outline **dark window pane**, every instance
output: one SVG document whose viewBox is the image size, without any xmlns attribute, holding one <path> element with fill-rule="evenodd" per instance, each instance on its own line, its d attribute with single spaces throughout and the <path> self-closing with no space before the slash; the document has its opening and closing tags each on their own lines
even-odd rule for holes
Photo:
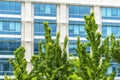
<svg viewBox="0 0 120 80">
<path fill-rule="evenodd" d="M 0 58 L 0 75 L 6 75 L 4 74 L 9 75 L 13 75 L 13 71 L 12 73 L 13 70 L 10 64 L 9 63 L 9 59 L 5 58 Z"/>
<path fill-rule="evenodd" d="M 20 15 L 21 13 L 21 3 L 17 2 L 0 2 L 0 14 L 11 14 Z"/>
<path fill-rule="evenodd" d="M 16 40 L 12 39 L 14 40 L 10 40 L 13 38 L 5 38 L 2 40 L 0 40 L 0 55 L 13 55 L 13 53 L 21 44 L 20 39 Z M 6 39 L 6 40 L 5 41 L 5 39 Z"/>
</svg>

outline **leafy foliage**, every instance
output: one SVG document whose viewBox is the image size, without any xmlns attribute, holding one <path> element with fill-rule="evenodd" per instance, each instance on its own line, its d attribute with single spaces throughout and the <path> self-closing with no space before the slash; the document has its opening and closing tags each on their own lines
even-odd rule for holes
<svg viewBox="0 0 120 80">
<path fill-rule="evenodd" d="M 68 60 L 67 55 L 66 49 L 67 45 L 67 41 L 68 41 L 67 37 L 65 37 L 63 50 L 60 46 L 59 43 L 60 43 L 59 41 L 60 33 L 58 33 L 56 37 L 56 41 L 54 41 L 51 37 L 51 32 L 50 27 L 49 27 L 47 22 L 44 23 L 45 37 L 45 43 L 44 47 L 42 47 L 42 42 L 39 42 L 39 54 L 37 55 L 32 56 L 32 57 L 31 61 L 33 66 L 33 69 L 30 74 L 31 79 L 32 77 L 36 77 L 37 79 L 38 80 L 42 79 L 45 80 L 67 80 L 67 76 L 69 76 L 71 72 L 71 68 L 70 67 L 71 65 Z M 42 48 L 44 48 L 45 51 L 43 53 Z M 36 75 L 37 74 L 39 75 Z"/>
<path fill-rule="evenodd" d="M 79 68 L 77 73 L 79 77 L 80 76 L 83 80 L 101 80 L 99 79 L 105 80 L 111 78 L 109 79 L 114 80 L 115 72 L 113 75 L 109 75 L 105 74 L 107 73 L 107 70 L 110 65 L 110 56 L 109 52 L 110 54 L 109 42 L 109 38 L 107 38 L 105 39 L 103 44 L 101 44 L 101 34 L 97 32 L 98 26 L 95 21 L 94 14 L 95 13 L 91 13 L 90 16 L 86 16 L 86 14 L 84 18 L 85 20 L 85 29 L 87 33 L 87 37 L 86 37 L 89 42 L 88 43 L 84 43 L 80 42 L 80 37 L 78 37 L 78 39 L 76 43 L 77 46 L 76 51 L 78 55 L 79 61 Z M 91 54 L 87 54 L 86 49 L 87 46 L 90 46 L 91 50 Z M 102 60 L 102 56 L 104 55 L 104 57 Z"/>
<path fill-rule="evenodd" d="M 10 60 L 9 60 L 11 65 L 12 65 L 14 71 L 13 71 L 15 79 L 18 80 L 27 80 L 28 78 L 28 73 L 26 69 L 27 63 L 26 59 L 24 58 L 25 54 L 25 51 L 24 46 L 23 48 L 22 46 L 18 48 L 14 53 L 15 59 L 10 58 Z M 6 77 L 8 76 L 5 76 L 5 80 L 11 80 L 13 79 Z"/>
<path fill-rule="evenodd" d="M 112 59 L 119 63 L 120 63 L 120 57 L 119 59 L 120 53 L 120 37 L 117 39 L 115 38 L 113 34 L 112 35 L 110 39 L 111 39 L 111 55 Z"/>
</svg>

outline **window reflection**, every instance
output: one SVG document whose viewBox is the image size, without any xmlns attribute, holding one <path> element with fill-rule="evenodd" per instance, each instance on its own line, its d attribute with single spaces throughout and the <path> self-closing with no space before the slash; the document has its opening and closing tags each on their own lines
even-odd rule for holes
<svg viewBox="0 0 120 80">
<path fill-rule="evenodd" d="M 102 8 L 102 19 L 120 19 L 120 8 Z"/>
<path fill-rule="evenodd" d="M 69 53 L 73 55 L 73 56 L 77 56 L 76 49 L 77 45 L 76 47 L 76 41 L 74 40 L 75 41 L 71 40 L 69 42 Z M 90 47 L 88 45 L 86 48 L 86 52 L 89 53 L 90 53 Z M 88 42 L 86 41 L 80 41 L 83 43 Z"/>
<path fill-rule="evenodd" d="M 105 38 L 107 36 L 109 36 L 113 33 L 116 38 L 118 38 L 120 36 L 120 32 L 119 29 L 120 31 L 120 26 L 108 25 L 103 25 L 102 28 L 102 37 Z"/>
<path fill-rule="evenodd" d="M 69 27 L 69 37 L 75 37 L 79 36 L 82 37 L 86 37 L 86 33 L 84 29 L 84 25 L 76 24 L 70 24 Z"/>
<path fill-rule="evenodd" d="M 116 77 L 120 77 L 120 69 L 119 71 L 120 64 L 117 63 L 111 60 L 110 64 L 111 62 L 111 66 L 108 68 L 107 73 L 110 74 L 114 71 L 116 71 Z"/>
<path fill-rule="evenodd" d="M 21 3 L 17 2 L 1 2 L 0 0 L 0 14 L 9 14 L 20 15 L 21 13 Z"/>
<path fill-rule="evenodd" d="M 0 58 L 0 75 L 6 75 L 4 74 L 9 75 L 13 75 L 12 68 L 12 67 L 9 63 L 9 59 L 7 58 Z"/>
<path fill-rule="evenodd" d="M 5 21 L 0 21 L 0 34 L 9 34 L 20 35 L 21 33 L 21 24 L 22 23 L 18 22 L 13 21 L 15 22 Z"/>
<path fill-rule="evenodd" d="M 42 23 L 34 23 L 34 35 L 37 36 L 44 36 L 44 24 Z M 49 23 L 49 25 L 51 29 L 51 34 L 52 36 L 56 36 L 56 23 Z"/>
<path fill-rule="evenodd" d="M 37 16 L 51 16 L 55 17 L 56 15 L 56 5 L 54 4 L 34 4 L 34 15 Z"/>
<path fill-rule="evenodd" d="M 13 55 L 13 53 L 21 44 L 20 39 L 15 40 L 14 38 L 10 39 L 12 38 L 3 38 L 5 39 L 0 39 L 0 54 L 5 55 Z"/>
<path fill-rule="evenodd" d="M 86 6 L 69 6 L 69 17 L 78 18 L 83 18 L 84 14 L 85 14 L 89 15 L 90 13 L 90 7 Z"/>
</svg>

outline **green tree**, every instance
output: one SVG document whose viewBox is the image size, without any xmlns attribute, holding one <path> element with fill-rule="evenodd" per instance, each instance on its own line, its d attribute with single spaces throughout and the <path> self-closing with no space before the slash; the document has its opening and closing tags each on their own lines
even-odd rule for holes
<svg viewBox="0 0 120 80">
<path fill-rule="evenodd" d="M 112 34 L 110 37 L 110 44 L 111 52 L 110 52 L 112 60 L 119 64 L 120 64 L 120 57 L 119 59 L 120 53 L 120 37 L 118 38 L 114 38 L 116 37 Z M 120 70 L 120 67 L 117 69 Z"/>
<path fill-rule="evenodd" d="M 78 39 L 76 43 L 77 46 L 76 51 L 78 56 L 79 62 L 79 66 L 78 71 L 77 73 L 79 77 L 83 80 L 102 80 L 100 79 L 105 80 L 114 80 L 115 73 L 113 73 L 110 75 L 107 74 L 107 70 L 110 65 L 110 51 L 111 51 L 109 47 L 109 39 L 108 37 L 104 40 L 102 44 L 101 43 L 101 34 L 97 32 L 98 26 L 95 21 L 94 14 L 95 13 L 91 13 L 90 16 L 85 15 L 84 17 L 85 21 L 85 28 L 87 35 L 86 39 L 88 40 L 88 43 L 84 43 L 80 42 L 80 37 L 78 37 Z M 91 50 L 91 52 L 89 55 L 86 51 L 86 47 L 89 46 Z M 101 57 L 104 56 L 104 58 Z"/>
<path fill-rule="evenodd" d="M 28 72 L 26 70 L 27 61 L 26 60 L 24 57 L 25 49 L 22 47 L 18 48 L 15 52 L 15 54 L 14 52 L 15 57 L 14 59 L 10 59 L 10 63 L 13 67 L 14 74 L 15 78 L 13 79 L 18 80 L 67 80 L 68 76 L 73 73 L 72 72 L 71 66 L 73 66 L 71 62 L 69 62 L 67 55 L 66 49 L 67 45 L 67 41 L 68 41 L 67 37 L 65 37 L 63 49 L 61 47 L 59 44 L 60 43 L 59 41 L 60 33 L 57 33 L 56 40 L 53 40 L 51 37 L 51 30 L 49 26 L 48 27 L 48 22 L 44 22 L 45 38 L 45 43 L 43 47 L 43 42 L 39 42 L 38 44 L 39 54 L 37 55 L 33 55 L 31 59 L 31 64 L 32 62 L 33 67 L 32 71 L 28 74 Z M 6 76 L 5 77 L 5 80 L 8 80 L 11 79 Z M 43 50 L 44 48 L 44 52 Z"/>
<path fill-rule="evenodd" d="M 28 80 L 28 73 L 26 69 L 27 63 L 26 59 L 24 58 L 25 56 L 25 51 L 24 46 L 23 48 L 22 46 L 18 48 L 14 53 L 15 58 L 14 59 L 10 58 L 9 61 L 12 66 L 13 70 L 14 78 L 16 80 Z M 12 78 L 10 78 L 5 75 L 5 80 L 12 80 Z"/>
<path fill-rule="evenodd" d="M 42 42 L 37 43 L 39 44 L 39 54 L 37 55 L 32 56 L 31 60 L 33 67 L 33 69 L 30 74 L 30 77 L 33 78 L 33 77 L 37 79 L 38 80 L 67 80 L 68 77 L 71 73 L 72 75 L 72 68 L 71 70 L 72 62 L 71 64 L 68 60 L 66 49 L 67 45 L 67 42 L 68 40 L 66 36 L 64 40 L 64 45 L 63 50 L 59 44 L 60 43 L 59 41 L 60 33 L 57 33 L 56 40 L 53 40 L 51 37 L 51 30 L 48 24 L 48 22 L 44 22 L 45 38 L 45 43 L 43 47 L 42 46 Z M 44 53 L 43 51 L 44 48 Z"/>
<path fill-rule="evenodd" d="M 111 35 L 110 40 L 111 44 L 110 42 L 111 46 L 110 44 L 111 48 L 111 55 L 112 59 L 118 63 L 120 63 L 120 57 L 119 59 L 120 53 L 120 36 L 118 39 L 116 38 L 115 37 L 112 33 L 112 37 Z"/>
</svg>

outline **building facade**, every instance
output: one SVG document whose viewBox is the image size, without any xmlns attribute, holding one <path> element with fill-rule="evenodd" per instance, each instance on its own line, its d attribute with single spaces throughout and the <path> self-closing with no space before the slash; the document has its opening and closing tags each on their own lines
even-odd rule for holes
<svg viewBox="0 0 120 80">
<path fill-rule="evenodd" d="M 44 30 L 43 23 L 44 21 L 48 21 L 51 28 L 51 30 L 52 38 L 55 39 L 57 31 L 58 32 L 60 32 L 60 43 L 62 47 L 63 45 L 64 37 L 67 35 L 69 37 L 69 41 L 67 50 L 69 54 L 76 56 L 75 50 L 74 50 L 76 46 L 75 44 L 77 39 L 77 36 L 81 36 L 81 41 L 86 42 L 86 33 L 84 29 L 84 20 L 83 18 L 84 14 L 90 15 L 90 12 L 94 12 L 96 21 L 99 26 L 98 30 L 102 35 L 103 40 L 104 38 L 112 33 L 114 33 L 115 37 L 117 38 L 120 34 L 120 5 L 117 3 L 120 3 L 120 0 L 69 0 L 0 0 L 0 79 L 2 79 L 4 74 L 6 74 L 12 76 L 12 68 L 8 60 L 10 58 L 14 58 L 13 54 L 14 50 L 15 50 L 21 45 L 25 47 L 26 51 L 25 57 L 26 57 L 28 63 L 27 68 L 29 72 L 32 68 L 30 61 L 31 56 L 38 53 L 38 41 L 41 40 L 44 42 Z M 120 76 L 120 71 L 116 69 L 120 66 L 120 65 L 116 63 L 111 61 L 111 67 L 109 67 L 108 72 L 109 74 L 113 71 L 117 71 L 116 78 L 117 80 Z M 88 47 L 87 46 L 87 50 L 88 54 L 90 52 L 90 48 Z"/>
</svg>

